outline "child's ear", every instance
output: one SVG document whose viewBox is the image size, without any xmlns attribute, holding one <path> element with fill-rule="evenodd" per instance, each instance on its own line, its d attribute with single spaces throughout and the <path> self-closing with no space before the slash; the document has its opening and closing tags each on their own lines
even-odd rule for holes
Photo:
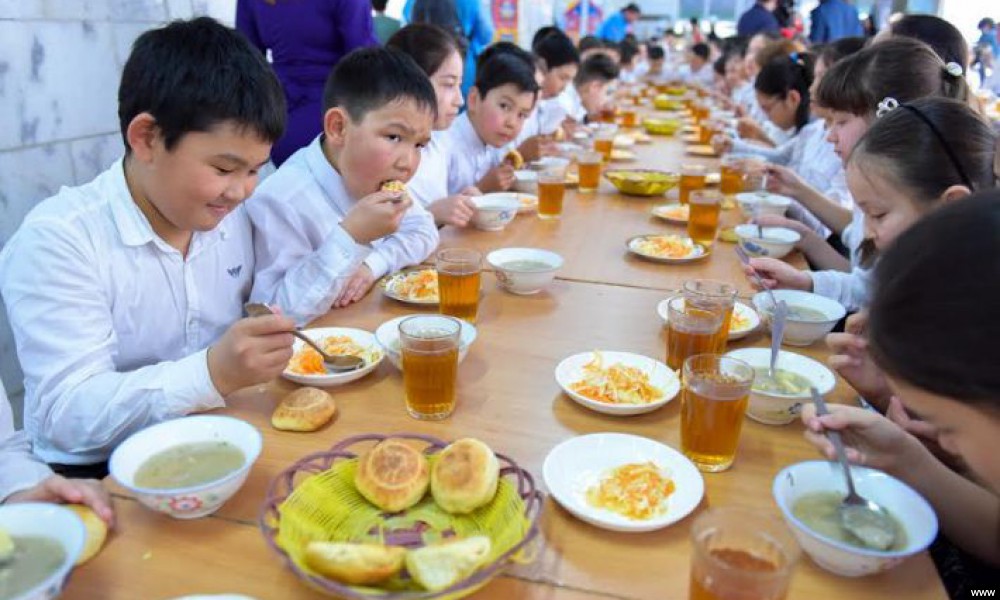
<svg viewBox="0 0 1000 600">
<path fill-rule="evenodd" d="M 786 100 L 793 105 L 797 106 L 801 103 L 802 99 L 801 93 L 797 90 L 793 89 L 787 92 Z"/>
<path fill-rule="evenodd" d="M 477 87 L 473 85 L 470 89 L 467 100 L 466 99 L 467 110 L 470 114 L 470 115 L 478 111 L 478 108 L 482 100 L 482 98 Z"/>
<path fill-rule="evenodd" d="M 134 157 L 141 162 L 149 162 L 152 158 L 154 149 L 160 134 L 155 118 L 149 112 L 142 112 L 134 117 L 127 126 L 125 136 L 129 147 Z"/>
<path fill-rule="evenodd" d="M 949 187 L 942 193 L 941 198 L 942 202 L 949 203 L 966 197 L 972 194 L 970 189 L 963 185 L 953 185 Z"/>
<path fill-rule="evenodd" d="M 333 107 L 326 111 L 323 118 L 323 128 L 324 134 L 333 144 L 338 146 L 343 144 L 349 117 L 345 110 L 339 107 Z"/>
</svg>

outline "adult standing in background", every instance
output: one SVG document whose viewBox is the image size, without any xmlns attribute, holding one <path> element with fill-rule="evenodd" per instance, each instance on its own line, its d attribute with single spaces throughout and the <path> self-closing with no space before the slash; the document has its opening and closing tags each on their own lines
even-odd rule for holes
<svg viewBox="0 0 1000 600">
<path fill-rule="evenodd" d="M 617 43 L 621 42 L 629 31 L 630 26 L 640 18 L 641 14 L 641 10 L 638 5 L 634 3 L 630 3 L 619 11 L 611 15 L 600 25 L 595 34 L 598 38 Z"/>
<path fill-rule="evenodd" d="M 858 37 L 865 34 L 856 7 L 842 0 L 820 0 L 820 5 L 811 12 L 811 21 L 809 41 L 814 44 L 825 44 L 846 37 Z"/>
<path fill-rule="evenodd" d="M 757 0 L 753 6 L 742 14 L 737 25 L 737 34 L 748 38 L 760 33 L 778 33 L 780 29 L 780 25 L 774 13 L 777 6 L 777 0 Z"/>
<path fill-rule="evenodd" d="M 381 45 L 385 45 L 388 39 L 397 31 L 401 28 L 401 22 L 385 15 L 387 0 L 371 0 L 372 7 L 376 14 L 373 19 L 374 29 L 376 37 Z"/>
<path fill-rule="evenodd" d="M 310 143 L 322 130 L 322 93 L 325 82 L 333 66 L 345 55 L 357 48 L 376 45 L 370 3 L 362 0 L 236 0 L 236 27 L 262 52 L 270 51 L 272 65 L 285 93 L 288 115 L 286 133 L 273 145 L 271 159 L 278 167 L 294 152 Z"/>
<path fill-rule="evenodd" d="M 462 85 L 463 96 L 467 95 L 468 91 L 475 79 L 476 65 L 479 55 L 493 41 L 494 31 L 489 17 L 482 12 L 479 0 L 406 0 L 403 11 L 404 20 L 410 23 L 423 22 L 433 24 L 455 34 L 465 47 L 465 64 Z"/>
</svg>

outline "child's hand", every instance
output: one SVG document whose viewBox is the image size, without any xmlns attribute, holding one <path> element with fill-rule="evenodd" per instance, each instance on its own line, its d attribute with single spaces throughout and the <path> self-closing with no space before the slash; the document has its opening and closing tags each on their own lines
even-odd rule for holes
<svg viewBox="0 0 1000 600">
<path fill-rule="evenodd" d="M 738 119 L 737 124 L 737 130 L 740 137 L 749 140 L 756 140 L 768 143 L 771 141 L 760 125 L 750 117 L 743 117 Z"/>
<path fill-rule="evenodd" d="M 289 332 L 295 329 L 296 323 L 286 315 L 274 314 L 257 317 L 246 318 L 236 321 L 208 351 L 207 358 L 209 372 L 212 382 L 219 394 L 225 396 L 241 388 L 267 382 L 280 375 L 291 358 L 293 337 Z"/>
<path fill-rule="evenodd" d="M 829 366 L 848 382 L 854 389 L 870 403 L 882 412 L 887 408 L 892 392 L 883 372 L 873 361 L 868 351 L 868 343 L 863 335 L 844 333 L 832 333 L 826 336 L 826 342 L 832 353 L 827 361 Z M 850 320 L 847 327 L 850 328 Z"/>
<path fill-rule="evenodd" d="M 727 134 L 723 133 L 719 133 L 712 136 L 710 143 L 716 154 L 724 154 L 730 152 L 733 147 L 733 138 Z"/>
<path fill-rule="evenodd" d="M 358 244 L 366 244 L 391 234 L 397 230 L 404 215 L 413 202 L 405 192 L 380 191 L 362 198 L 355 204 L 341 222 L 341 226 Z"/>
<path fill-rule="evenodd" d="M 808 403 L 803 406 L 801 418 L 807 429 L 804 436 L 829 460 L 836 460 L 836 455 L 832 443 L 826 438 L 825 429 L 840 431 L 845 445 L 848 460 L 853 463 L 893 473 L 906 466 L 908 453 L 920 445 L 916 439 L 890 420 L 875 412 L 861 408 L 834 404 L 829 405 L 830 414 L 818 417 L 813 404 Z"/>
<path fill-rule="evenodd" d="M 767 189 L 772 192 L 783 195 L 794 197 L 798 197 L 807 185 L 803 179 L 794 171 L 784 166 L 768 163 L 764 169 L 768 177 Z"/>
<path fill-rule="evenodd" d="M 744 265 L 744 272 L 755 288 L 760 288 L 751 276 L 755 271 L 762 280 L 765 286 L 770 289 L 794 289 L 806 291 L 812 291 L 812 280 L 808 274 L 780 260 L 766 257 L 750 258 L 750 265 Z"/>
<path fill-rule="evenodd" d="M 435 222 L 439 225 L 451 225 L 455 227 L 464 227 L 468 225 L 475 211 L 475 207 L 469 196 L 464 192 L 437 201 L 428 206 L 428 210 L 434 216 Z"/>
<path fill-rule="evenodd" d="M 334 307 L 344 307 L 363 298 L 367 292 L 371 289 L 376 280 L 370 268 L 365 264 L 361 264 L 357 271 L 352 275 L 342 289 L 340 294 L 333 304 Z"/>
<path fill-rule="evenodd" d="M 67 479 L 58 475 L 52 475 L 35 486 L 10 495 L 5 501 L 9 503 L 26 502 L 42 502 L 53 503 L 82 504 L 91 508 L 109 527 L 113 527 L 115 519 L 110 496 L 99 481 L 87 479 Z"/>
<path fill-rule="evenodd" d="M 510 164 L 503 163 L 492 169 L 478 182 L 476 187 L 486 193 L 506 191 L 511 188 L 515 180 L 514 169 Z"/>
</svg>

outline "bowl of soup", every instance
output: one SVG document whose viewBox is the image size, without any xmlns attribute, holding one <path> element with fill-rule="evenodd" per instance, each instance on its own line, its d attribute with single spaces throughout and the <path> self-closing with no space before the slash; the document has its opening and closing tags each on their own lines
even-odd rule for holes
<svg viewBox="0 0 1000 600">
<path fill-rule="evenodd" d="M 470 198 L 475 207 L 472 222 L 476 228 L 487 231 L 502 231 L 515 217 L 520 207 L 520 202 L 516 193 L 492 193 L 479 196 L 474 196 Z"/>
<path fill-rule="evenodd" d="M 751 224 L 743 224 L 735 227 L 734 231 L 739 240 L 740 244 L 750 256 L 765 256 L 780 259 L 789 254 L 801 238 L 800 234 L 792 229 L 781 227 L 761 227 Z"/>
<path fill-rule="evenodd" d="M 783 343 L 792 346 L 808 346 L 823 338 L 846 314 L 846 309 L 837 301 L 813 293 L 796 290 L 773 290 L 773 295 L 780 301 L 784 301 L 789 308 L 784 332 Z M 769 293 L 764 291 L 754 295 L 751 299 L 769 329 L 774 309 Z"/>
<path fill-rule="evenodd" d="M 514 171 L 514 189 L 519 192 L 532 194 L 536 194 L 538 189 L 538 175 L 537 171 L 526 169 Z"/>
<path fill-rule="evenodd" d="M 84 547 L 86 532 L 82 521 L 75 513 L 65 507 L 46 503 L 17 503 L 0 506 L 0 529 L 13 543 L 12 552 L 0 560 L 0 600 L 46 600 L 57 597 Z"/>
<path fill-rule="evenodd" d="M 756 191 L 752 192 L 745 192 L 736 194 L 736 200 L 741 212 L 745 218 L 751 219 L 757 216 L 769 214 L 783 216 L 792 202 L 791 198 L 785 196 L 764 191 Z"/>
<path fill-rule="evenodd" d="M 556 253 L 542 249 L 528 248 L 504 248 L 489 253 L 486 258 L 489 265 L 493 268 L 498 281 L 504 289 L 512 293 L 522 295 L 529 295 L 537 293 L 551 282 L 554 278 L 556 273 L 563 263 L 562 257 Z"/>
<path fill-rule="evenodd" d="M 886 550 L 869 548 L 840 525 L 837 508 L 846 494 L 846 487 L 839 463 L 820 461 L 807 461 L 788 466 L 778 473 L 773 482 L 772 493 L 787 523 L 803 549 L 820 567 L 839 575 L 851 577 L 870 575 L 891 569 L 908 557 L 925 550 L 937 535 L 938 525 L 934 511 L 921 495 L 903 482 L 881 471 L 859 466 L 851 466 L 857 493 L 887 509 L 895 525 L 895 542 Z"/>
<path fill-rule="evenodd" d="M 796 353 L 779 350 L 774 377 L 769 374 L 770 348 L 742 348 L 731 351 L 727 355 L 744 361 L 752 367 L 755 375 L 746 415 L 759 422 L 772 425 L 784 425 L 796 419 L 803 403 L 811 401 L 810 387 L 816 387 L 819 393 L 824 396 L 833 390 L 836 384 L 835 374 L 820 362 Z"/>
<path fill-rule="evenodd" d="M 412 316 L 420 316 L 416 314 L 410 314 L 391 319 L 381 324 L 375 331 L 375 338 L 382 347 L 388 360 L 397 368 L 402 370 L 402 359 L 399 332 L 399 325 L 401 321 Z M 463 361 L 477 336 L 476 326 L 460 319 L 461 325 L 458 360 L 459 364 Z"/>
<path fill-rule="evenodd" d="M 115 449 L 109 462 L 110 473 L 121 486 L 133 492 L 144 506 L 179 519 L 190 519 L 206 516 L 216 511 L 241 487 L 260 453 L 262 445 L 261 435 L 255 427 L 241 420 L 230 417 L 213 415 L 196 415 L 163 422 L 136 432 Z"/>
</svg>

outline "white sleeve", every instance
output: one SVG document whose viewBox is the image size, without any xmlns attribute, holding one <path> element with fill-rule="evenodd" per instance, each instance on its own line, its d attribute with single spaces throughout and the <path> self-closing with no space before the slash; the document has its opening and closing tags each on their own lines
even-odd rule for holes
<svg viewBox="0 0 1000 600">
<path fill-rule="evenodd" d="M 758 144 L 747 142 L 741 139 L 734 139 L 733 144 L 732 153 L 737 154 L 751 154 L 765 159 L 772 163 L 784 165 L 788 163 L 792 153 L 793 141 L 789 141 L 776 147 L 769 147 Z"/>
<path fill-rule="evenodd" d="M 334 225 L 326 238 L 314 249 L 306 235 L 305 214 L 290 207 L 293 198 L 280 199 L 260 193 L 247 202 L 247 209 L 253 225 L 254 248 L 256 256 L 256 269 L 251 301 L 268 303 L 277 306 L 302 326 L 328 311 L 344 285 L 370 251 L 368 247 L 360 245 L 338 224 Z"/>
<path fill-rule="evenodd" d="M 75 240 L 70 232 L 43 225 L 19 232 L 6 248 L 2 292 L 18 349 L 29 400 L 26 407 L 34 427 L 31 434 L 45 440 L 45 445 L 62 452 L 80 456 L 81 462 L 103 461 L 114 447 L 132 433 L 157 422 L 226 405 L 211 381 L 207 363 L 207 349 L 175 361 L 167 361 L 126 372 L 117 372 L 116 364 L 118 340 L 108 295 L 99 275 L 100 259 L 87 241 Z"/>
<path fill-rule="evenodd" d="M 871 271 L 856 266 L 851 272 L 847 273 L 839 271 L 829 270 L 809 272 L 813 282 L 813 292 L 820 295 L 840 302 L 850 313 L 866 307 L 870 299 Z"/>
<path fill-rule="evenodd" d="M 32 456 L 28 439 L 23 431 L 19 432 L 14 431 L 11 409 L 1 382 L 0 385 L 0 463 L 3 467 L 0 471 L 0 504 L 13 493 L 33 487 L 52 474 L 51 470 L 38 459 Z"/>
<path fill-rule="evenodd" d="M 379 278 L 387 273 L 395 272 L 405 267 L 421 263 L 431 255 L 440 241 L 439 234 L 432 215 L 418 202 L 414 202 L 402 219 L 399 229 L 394 233 L 373 243 L 374 249 L 365 260 L 375 277 Z"/>
</svg>

